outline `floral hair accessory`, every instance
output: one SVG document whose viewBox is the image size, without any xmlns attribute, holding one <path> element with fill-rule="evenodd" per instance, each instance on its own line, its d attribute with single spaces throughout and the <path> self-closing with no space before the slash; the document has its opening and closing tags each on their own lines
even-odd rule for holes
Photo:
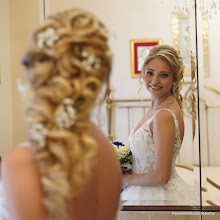
<svg viewBox="0 0 220 220">
<path fill-rule="evenodd" d="M 96 57 L 94 54 L 90 53 L 85 49 L 84 48 L 81 54 L 81 55 L 83 59 L 82 63 L 86 70 L 90 71 L 92 68 L 96 69 L 100 69 L 101 65 L 101 59 Z"/>
<path fill-rule="evenodd" d="M 62 105 L 58 107 L 57 111 L 55 113 L 55 120 L 59 127 L 59 128 L 63 129 L 71 127 L 75 122 L 76 120 L 76 110 L 73 106 L 74 103 L 72 99 L 68 98 L 65 98 Z"/>
<path fill-rule="evenodd" d="M 37 44 L 39 48 L 43 48 L 45 45 L 49 47 L 53 46 L 55 42 L 59 39 L 59 34 L 58 36 L 54 28 L 50 27 L 48 27 L 48 28 L 38 34 L 37 39 Z"/>
<path fill-rule="evenodd" d="M 29 83 L 23 83 L 20 78 L 19 80 L 18 78 L 17 83 L 18 91 L 20 92 L 24 102 L 28 105 L 31 103 L 32 95 L 32 91 L 31 87 Z"/>
<path fill-rule="evenodd" d="M 32 141 L 34 141 L 39 147 L 43 147 L 45 145 L 45 141 L 46 137 L 48 134 L 48 130 L 45 128 L 44 127 L 42 123 L 33 123 L 30 129 L 29 134 L 30 137 Z"/>
<path fill-rule="evenodd" d="M 17 83 L 17 84 L 19 92 L 21 92 L 22 95 L 26 93 L 27 93 L 27 92 L 30 88 L 30 84 L 28 83 L 23 83 L 20 78 L 19 80 L 18 78 Z"/>
</svg>

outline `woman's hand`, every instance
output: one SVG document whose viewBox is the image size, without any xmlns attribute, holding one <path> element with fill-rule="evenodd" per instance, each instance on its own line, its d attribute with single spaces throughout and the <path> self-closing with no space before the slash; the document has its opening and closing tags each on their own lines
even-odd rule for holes
<svg viewBox="0 0 220 220">
<path fill-rule="evenodd" d="M 124 188 L 128 186 L 129 186 L 129 183 L 128 185 L 129 181 L 128 182 L 129 178 L 131 175 L 123 174 L 122 177 L 122 188 Z"/>
</svg>

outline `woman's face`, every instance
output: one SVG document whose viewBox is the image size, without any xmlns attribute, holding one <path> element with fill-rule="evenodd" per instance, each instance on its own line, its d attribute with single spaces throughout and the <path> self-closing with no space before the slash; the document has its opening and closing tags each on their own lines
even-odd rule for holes
<svg viewBox="0 0 220 220">
<path fill-rule="evenodd" d="M 162 96 L 171 94 L 171 90 L 173 82 L 174 82 L 174 78 L 172 70 L 169 64 L 163 60 L 159 58 L 156 58 L 152 60 L 145 66 L 144 73 L 144 82 L 147 89 L 151 94 L 153 96 Z"/>
</svg>

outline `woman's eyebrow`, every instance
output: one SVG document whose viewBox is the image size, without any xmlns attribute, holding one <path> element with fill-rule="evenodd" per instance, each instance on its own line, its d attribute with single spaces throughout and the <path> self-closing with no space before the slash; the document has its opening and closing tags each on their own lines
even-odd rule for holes
<svg viewBox="0 0 220 220">
<path fill-rule="evenodd" d="M 160 73 L 168 73 L 169 74 L 171 72 L 167 71 L 160 71 Z"/>
<path fill-rule="evenodd" d="M 160 71 L 160 73 L 165 73 L 170 74 L 170 71 L 169 71 L 164 70 Z M 154 72 L 156 70 L 149 68 L 147 68 L 147 71 L 153 71 Z"/>
<path fill-rule="evenodd" d="M 147 68 L 147 70 L 155 71 L 153 69 Z"/>
</svg>

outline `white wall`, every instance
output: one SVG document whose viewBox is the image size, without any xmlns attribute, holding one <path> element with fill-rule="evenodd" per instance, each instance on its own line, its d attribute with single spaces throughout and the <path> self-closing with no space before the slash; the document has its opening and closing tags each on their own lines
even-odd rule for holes
<svg viewBox="0 0 220 220">
<path fill-rule="evenodd" d="M 112 98 L 121 99 L 140 99 L 140 97 L 144 99 L 150 98 L 150 94 L 143 88 L 139 94 L 139 79 L 135 78 L 131 78 L 130 45 L 130 39 L 157 38 L 162 38 L 163 42 L 164 43 L 173 45 L 172 26 L 171 17 L 173 9 L 173 0 L 169 0 L 165 1 L 159 0 L 150 1 L 142 0 L 135 1 L 131 0 L 115 0 L 107 1 L 93 0 L 92 2 L 89 0 L 63 0 L 62 2 L 58 0 L 48 0 L 46 4 L 46 14 L 48 15 L 67 8 L 78 7 L 89 10 L 94 13 L 103 21 L 110 31 L 110 45 L 114 54 L 112 76 L 111 78 Z M 192 126 L 191 119 L 186 118 L 186 133 L 182 149 L 184 155 L 180 161 L 192 165 L 193 161 L 192 148 L 192 134 L 191 136 Z M 125 108 L 124 113 L 120 113 L 117 110 L 116 116 L 117 124 L 116 128 L 117 138 L 122 141 L 128 142 L 128 126 L 126 122 L 127 118 L 125 116 L 127 113 Z M 101 109 L 101 114 L 99 114 L 100 121 L 103 122 L 100 125 L 103 131 L 107 134 L 106 108 L 105 104 Z M 132 128 L 142 115 L 138 113 L 136 113 L 132 123 L 130 123 Z M 190 76 L 186 76 L 186 81 L 190 80 Z"/>
<path fill-rule="evenodd" d="M 88 10 L 96 14 L 106 25 L 110 31 L 110 45 L 114 53 L 114 59 L 111 83 L 112 81 L 113 96 L 119 98 L 139 98 L 137 91 L 138 91 L 138 79 L 131 79 L 130 54 L 130 46 L 129 39 L 150 38 L 162 38 L 164 43 L 172 44 L 171 8 L 169 3 L 173 0 L 166 1 L 162 4 L 161 0 L 148 1 L 144 0 L 132 1 L 134 0 L 114 0 L 108 1 L 92 0 L 94 1 L 86 0 L 49 0 L 47 6 L 47 14 L 54 13 L 61 10 L 73 7 L 80 7 Z"/>
</svg>

